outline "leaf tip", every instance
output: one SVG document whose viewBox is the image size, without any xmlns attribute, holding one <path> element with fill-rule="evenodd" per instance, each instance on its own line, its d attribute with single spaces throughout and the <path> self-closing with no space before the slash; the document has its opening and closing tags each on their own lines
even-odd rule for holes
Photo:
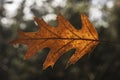
<svg viewBox="0 0 120 80">
<path fill-rule="evenodd" d="M 26 54 L 23 59 L 26 60 L 32 57 L 31 55 L 27 54 Z"/>
<path fill-rule="evenodd" d="M 88 17 L 84 14 L 86 13 L 81 13 L 80 15 L 82 20 L 83 19 L 86 17 Z"/>
<path fill-rule="evenodd" d="M 43 66 L 43 70 L 47 69 L 45 68 L 51 67 L 53 70 L 54 64 L 53 62 L 48 62 L 50 63 L 44 63 Z"/>
<path fill-rule="evenodd" d="M 36 25 L 39 21 L 39 18 L 35 16 L 33 17 L 34 19 Z"/>
<path fill-rule="evenodd" d="M 60 14 L 59 12 L 58 16 L 62 16 L 61 12 Z"/>
<path fill-rule="evenodd" d="M 61 17 L 63 17 L 61 13 L 60 12 L 57 16 L 57 20 L 58 19 Z"/>
<path fill-rule="evenodd" d="M 27 60 L 27 57 L 25 55 L 23 59 L 26 60 Z"/>
<path fill-rule="evenodd" d="M 46 70 L 46 69 L 48 66 L 43 65 L 43 66 L 42 70 Z"/>
</svg>

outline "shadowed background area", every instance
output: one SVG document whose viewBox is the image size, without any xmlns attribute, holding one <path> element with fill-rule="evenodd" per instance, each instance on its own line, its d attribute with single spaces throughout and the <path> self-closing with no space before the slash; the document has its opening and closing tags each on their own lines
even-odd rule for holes
<svg viewBox="0 0 120 80">
<path fill-rule="evenodd" d="M 120 80 L 120 35 L 120 26 L 119 28 L 120 22 L 120 18 L 119 20 L 120 14 L 120 1 L 118 0 L 103 0 L 105 1 L 99 0 L 0 0 L 0 80 Z M 42 65 L 47 55 L 50 50 L 49 48 L 44 48 L 43 50 L 39 50 L 35 56 L 28 60 L 23 60 L 23 57 L 26 52 L 28 46 L 24 45 L 12 45 L 8 44 L 8 41 L 15 39 L 18 35 L 18 30 L 29 32 L 37 31 L 38 29 L 35 24 L 33 18 L 35 16 L 42 18 L 49 24 L 55 27 L 57 24 L 56 19 L 57 13 L 61 13 L 66 19 L 70 21 L 73 26 L 75 26 L 76 29 L 80 29 L 82 25 L 81 24 L 81 20 L 79 14 L 81 13 L 85 13 L 93 24 L 97 30 L 99 34 L 100 41 L 104 40 L 109 42 L 100 42 L 100 43 L 95 49 L 92 53 L 89 53 L 83 57 L 76 63 L 66 68 L 66 64 L 71 55 L 74 54 L 75 49 L 72 49 L 64 54 L 56 63 L 53 69 L 50 68 L 50 67 L 43 71 L 42 70 Z"/>
</svg>

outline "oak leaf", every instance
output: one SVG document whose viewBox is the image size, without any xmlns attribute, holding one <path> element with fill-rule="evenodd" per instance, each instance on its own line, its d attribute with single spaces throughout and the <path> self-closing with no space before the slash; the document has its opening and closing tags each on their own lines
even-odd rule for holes
<svg viewBox="0 0 120 80">
<path fill-rule="evenodd" d="M 82 28 L 79 30 L 75 29 L 60 13 L 57 17 L 58 25 L 57 27 L 53 27 L 49 25 L 42 19 L 40 19 L 36 17 L 33 19 L 37 22 L 39 29 L 37 32 L 21 32 L 21 31 L 17 34 L 19 35 L 18 38 L 10 42 L 10 43 L 14 44 L 18 43 L 20 44 L 24 44 L 28 45 L 28 48 L 26 53 L 24 57 L 26 59 L 28 59 L 32 57 L 37 51 L 46 47 L 49 47 L 50 49 L 50 51 L 43 65 L 43 69 L 45 69 L 50 66 L 53 67 L 55 63 L 60 57 L 62 55 L 67 51 L 73 48 L 77 49 L 76 50 L 74 54 L 71 57 L 68 62 L 69 64 L 73 64 L 79 60 L 82 56 L 89 52 L 99 43 L 98 39 L 98 35 L 95 29 L 92 24 L 88 19 L 88 17 L 83 14 L 81 14 Z"/>
</svg>

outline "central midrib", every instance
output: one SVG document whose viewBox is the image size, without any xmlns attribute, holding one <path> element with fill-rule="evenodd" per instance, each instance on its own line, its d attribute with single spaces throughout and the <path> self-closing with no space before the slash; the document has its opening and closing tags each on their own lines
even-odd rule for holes
<svg viewBox="0 0 120 80">
<path fill-rule="evenodd" d="M 83 40 L 90 41 L 94 41 L 99 42 L 99 40 L 95 39 L 82 38 L 30 38 L 26 39 L 18 39 L 21 40 Z"/>
</svg>

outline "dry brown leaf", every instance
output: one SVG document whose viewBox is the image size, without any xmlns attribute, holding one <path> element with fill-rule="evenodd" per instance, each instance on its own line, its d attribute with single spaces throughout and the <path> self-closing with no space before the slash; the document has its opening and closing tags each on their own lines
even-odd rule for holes
<svg viewBox="0 0 120 80">
<path fill-rule="evenodd" d="M 15 44 L 17 43 L 24 44 L 28 45 L 28 48 L 26 54 L 24 58 L 27 59 L 32 57 L 37 51 L 46 47 L 49 47 L 50 49 L 50 51 L 43 65 L 43 69 L 45 69 L 49 66 L 53 67 L 55 63 L 61 55 L 65 54 L 63 53 L 73 48 L 76 48 L 76 50 L 74 54 L 71 57 L 68 62 L 69 64 L 73 64 L 77 61 L 84 55 L 89 52 L 99 43 L 98 39 L 98 35 L 95 29 L 92 24 L 88 19 L 88 17 L 83 14 L 81 14 L 82 28 L 79 30 L 75 29 L 60 13 L 57 17 L 58 25 L 57 27 L 53 27 L 45 23 L 45 21 L 36 17 L 33 19 L 37 22 L 39 29 L 37 32 L 21 32 L 20 30 L 18 38 L 10 42 L 11 43 Z"/>
</svg>

